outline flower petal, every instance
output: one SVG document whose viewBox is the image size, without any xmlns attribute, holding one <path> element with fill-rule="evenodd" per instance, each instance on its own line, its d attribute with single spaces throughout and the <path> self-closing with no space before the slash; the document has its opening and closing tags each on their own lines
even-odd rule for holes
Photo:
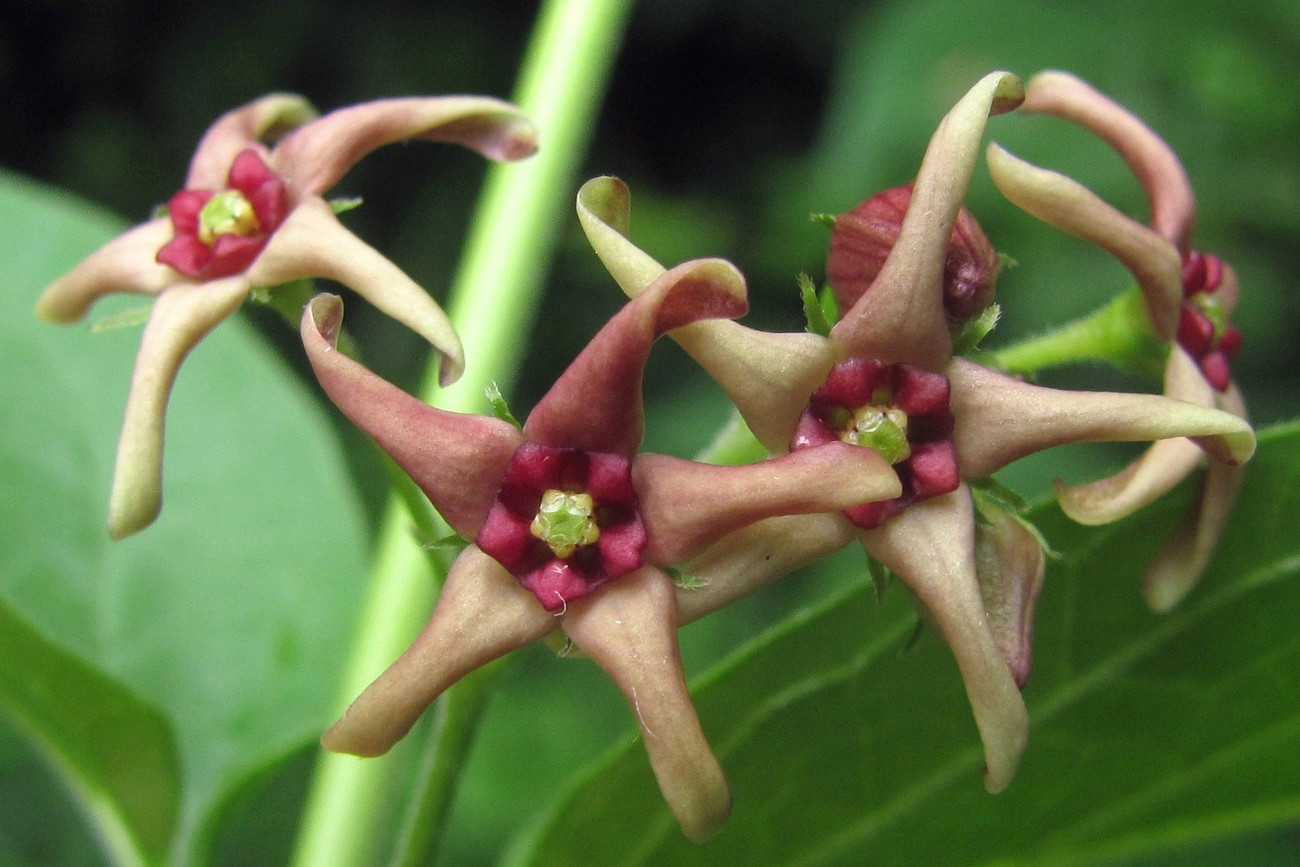
<svg viewBox="0 0 1300 867">
<path fill-rule="evenodd" d="M 316 115 L 316 109 L 300 95 L 277 93 L 263 97 L 225 114 L 211 125 L 201 140 L 191 161 L 185 187 L 193 189 L 220 189 L 227 186 L 228 175 L 237 154 L 251 147 L 265 153 L 260 143 L 311 121 Z"/>
<path fill-rule="evenodd" d="M 946 115 L 933 135 L 915 181 L 910 203 L 896 244 L 870 289 L 850 308 L 832 330 L 831 339 L 845 357 L 877 357 L 892 362 L 908 362 L 932 369 L 942 368 L 953 352 L 944 308 L 943 271 L 955 222 L 968 188 L 988 116 L 1012 110 L 1024 99 L 1020 79 L 1005 71 L 986 75 Z"/>
<path fill-rule="evenodd" d="M 954 434 L 962 477 L 981 478 L 1024 456 L 1055 445 L 1077 442 L 1153 440 L 1189 436 L 1214 459 L 1233 464 L 1244 463 L 1253 454 L 1256 436 L 1248 423 L 1232 414 L 1161 396 L 1140 394 L 1066 391 L 1031 385 L 958 358 L 946 370 L 952 382 L 953 412 L 956 422 Z"/>
<path fill-rule="evenodd" d="M 903 492 L 898 477 L 883 458 L 872 450 L 838 442 L 794 452 L 745 466 L 716 466 L 655 454 L 638 454 L 634 464 L 634 476 L 649 537 L 646 555 L 649 561 L 665 565 L 679 563 L 695 556 L 724 535 L 770 517 L 839 511 L 862 503 L 892 499 Z"/>
<path fill-rule="evenodd" d="M 1121 519 L 1154 501 L 1174 487 L 1202 462 L 1204 455 L 1201 449 L 1184 437 L 1157 441 L 1124 470 L 1114 476 L 1083 485 L 1067 486 L 1057 480 L 1054 484 L 1057 499 L 1063 511 L 1074 520 L 1086 525 L 1100 525 Z M 1196 363 L 1176 345 L 1171 350 L 1165 373 L 1165 396 L 1208 407 L 1215 405 L 1215 393 L 1201 375 Z"/>
<path fill-rule="evenodd" d="M 726 778 L 703 733 L 687 689 L 676 637 L 677 628 L 672 580 L 656 568 L 646 566 L 605 587 L 601 592 L 571 604 L 563 617 L 564 629 L 576 645 L 606 670 L 623 691 L 636 716 L 649 759 L 662 792 L 686 836 L 697 843 L 714 834 L 728 818 L 732 803 Z"/>
<path fill-rule="evenodd" d="M 757 331 L 726 320 L 711 319 L 682 326 L 668 333 L 728 394 L 757 438 L 771 451 L 785 451 L 808 395 L 822 382 L 834 360 L 831 345 L 822 337 L 805 333 L 776 334 Z M 579 191 L 577 205 L 579 220 L 595 252 L 628 297 L 636 297 L 665 271 L 661 265 L 629 241 L 630 193 L 623 182 L 610 176 L 589 180 Z"/>
<path fill-rule="evenodd" d="M 1090 130 L 1116 150 L 1128 164 L 1144 188 L 1151 212 L 1151 225 L 1154 231 L 1181 251 L 1187 249 L 1193 230 L 1195 206 L 1191 186 L 1186 173 L 1173 150 L 1160 137 L 1133 114 L 1077 77 L 1061 71 L 1046 71 L 1035 75 L 1028 85 L 1022 111 L 1026 113 L 1041 113 L 1069 120 Z"/>
<path fill-rule="evenodd" d="M 413 281 L 396 265 L 341 224 L 323 200 L 313 197 L 300 203 L 276 232 L 249 271 L 249 280 L 256 286 L 271 286 L 306 277 L 320 277 L 334 280 L 355 291 L 378 309 L 420 334 L 440 353 L 439 379 L 444 386 L 458 380 L 464 368 L 463 348 L 454 328 L 443 310 L 426 291 Z"/>
<path fill-rule="evenodd" d="M 829 513 L 787 516 L 766 519 L 724 536 L 699 556 L 685 565 L 683 571 L 698 582 L 689 587 L 680 587 L 676 590 L 679 624 L 686 625 L 772 583 L 781 577 L 844 547 L 856 538 L 856 529 L 838 513 Z"/>
<path fill-rule="evenodd" d="M 409 648 L 360 695 L 321 740 L 327 750 L 372 757 L 386 752 L 406 734 L 425 709 L 448 687 L 468 673 L 553 631 L 558 623 L 511 574 L 475 546 L 468 547 L 453 563 L 428 623 Z"/>
<path fill-rule="evenodd" d="M 732 265 L 720 259 L 689 261 L 667 272 L 631 301 L 601 329 L 535 407 L 523 426 L 527 437 L 545 445 L 627 455 L 635 453 L 643 435 L 642 376 L 652 343 L 664 332 L 701 319 L 740 316 L 747 310 L 744 279 Z"/>
<path fill-rule="evenodd" d="M 877 529 L 862 532 L 861 538 L 868 552 L 897 574 L 929 611 L 956 658 L 984 747 L 986 790 L 995 793 L 1004 789 L 1012 780 L 1027 739 L 1028 721 L 1026 708 L 1008 665 L 991 632 L 977 576 L 975 556 L 974 518 L 969 490 L 964 485 L 958 491 L 915 504 Z"/>
<path fill-rule="evenodd" d="M 286 137 L 273 151 L 271 161 L 274 168 L 290 180 L 295 196 L 320 195 L 334 186 L 349 169 L 370 152 L 386 144 L 416 139 L 460 144 L 495 160 L 518 160 L 536 152 L 537 128 L 515 106 L 497 99 L 471 96 L 407 97 L 366 102 L 330 112 Z"/>
<path fill-rule="evenodd" d="M 161 509 L 164 425 L 166 408 L 179 367 L 192 348 L 220 322 L 234 313 L 244 301 L 249 286 L 240 276 L 202 284 L 178 284 L 157 296 L 143 335 L 132 378 L 117 454 L 107 522 L 113 539 L 122 539 L 150 525 Z"/>
<path fill-rule="evenodd" d="M 332 295 L 317 295 L 306 307 L 301 325 L 303 343 L 315 374 L 332 401 L 407 472 L 457 533 L 472 539 L 481 527 L 497 495 L 498 487 L 511 457 L 523 438 L 512 424 L 492 418 L 451 412 L 430 407 L 379 377 L 335 348 L 343 313 L 341 299 Z"/>
<path fill-rule="evenodd" d="M 100 297 L 116 292 L 125 292 L 156 295 L 181 278 L 175 271 L 155 261 L 155 256 L 172 236 L 170 220 L 163 218 L 143 223 L 111 240 L 45 289 L 35 306 L 37 315 L 49 321 L 67 323 L 78 321 Z"/>
<path fill-rule="evenodd" d="M 991 175 L 1002 194 L 1022 209 L 1061 230 L 1107 250 L 1131 272 L 1139 283 L 1153 326 L 1162 339 L 1170 339 L 1175 332 L 1183 297 L 1181 255 L 1172 244 L 1145 226 L 1122 214 L 1079 183 L 1060 174 L 1035 166 L 1012 155 L 996 144 L 989 144 L 987 158 Z"/>
<path fill-rule="evenodd" d="M 1033 616 L 1044 576 L 1046 556 L 1040 539 L 1017 517 L 995 506 L 979 509 L 985 521 L 976 525 L 977 572 L 991 630 L 1018 687 L 1024 688 L 1030 674 L 1032 658 Z"/>
</svg>

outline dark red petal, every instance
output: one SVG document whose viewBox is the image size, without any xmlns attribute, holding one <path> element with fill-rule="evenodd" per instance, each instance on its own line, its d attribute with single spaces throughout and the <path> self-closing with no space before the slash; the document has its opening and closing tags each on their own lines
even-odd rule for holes
<svg viewBox="0 0 1300 867">
<path fill-rule="evenodd" d="M 842 513 L 848 520 L 860 529 L 868 530 L 876 528 L 892 517 L 904 511 L 908 501 L 904 498 L 898 498 L 891 500 L 863 504 L 846 510 Z"/>
<path fill-rule="evenodd" d="M 1233 326 L 1228 326 L 1218 341 L 1217 350 L 1230 359 L 1236 356 L 1242 345 L 1243 341 L 1243 336 L 1239 329 Z"/>
<path fill-rule="evenodd" d="M 790 444 L 790 451 L 827 444 L 838 440 L 838 435 L 809 408 L 801 416 Z"/>
<path fill-rule="evenodd" d="M 1203 282 L 1204 291 L 1208 293 L 1212 293 L 1216 291 L 1222 283 L 1223 277 L 1223 261 L 1216 256 L 1212 255 L 1204 255 L 1205 267 L 1205 274 Z"/>
<path fill-rule="evenodd" d="M 946 376 L 911 365 L 901 364 L 895 367 L 896 391 L 892 404 L 910 416 L 948 413 L 950 400 L 950 383 Z"/>
<path fill-rule="evenodd" d="M 635 505 L 637 496 L 632 484 L 631 462 L 626 456 L 606 453 L 592 453 L 588 455 L 589 464 L 584 490 L 590 495 L 597 506 L 620 505 Z"/>
<path fill-rule="evenodd" d="M 266 245 L 268 239 L 266 235 L 259 233 L 255 235 L 244 236 L 228 234 L 218 236 L 211 247 L 211 258 L 203 276 L 209 280 L 245 271 Z"/>
<path fill-rule="evenodd" d="M 1189 297 L 1204 290 L 1206 283 L 1206 274 L 1207 270 L 1205 258 L 1199 251 L 1192 250 L 1184 257 L 1181 278 L 1185 296 Z"/>
<path fill-rule="evenodd" d="M 813 394 L 811 402 L 823 406 L 838 406 L 854 410 L 870 404 L 872 393 L 887 370 L 887 364 L 877 359 L 854 358 L 837 364 L 832 368 L 825 381 Z"/>
<path fill-rule="evenodd" d="M 1231 372 L 1228 358 L 1221 352 L 1216 351 L 1206 355 L 1199 360 L 1200 368 L 1206 379 L 1213 388 L 1220 392 L 1226 391 L 1231 382 Z"/>
<path fill-rule="evenodd" d="M 268 234 L 274 232 L 283 222 L 289 212 L 290 206 L 287 188 L 277 178 L 255 188 L 247 197 L 255 213 L 262 231 Z"/>
<path fill-rule="evenodd" d="M 1181 309 L 1176 341 L 1195 358 L 1199 358 L 1211 349 L 1214 332 L 1214 324 L 1205 314 L 1184 304 Z"/>
<path fill-rule="evenodd" d="M 251 200 L 253 193 L 264 184 L 274 181 L 283 185 L 283 181 L 272 171 L 255 151 L 250 149 L 242 152 L 233 161 L 228 178 L 227 184 L 229 188 L 237 190 Z"/>
<path fill-rule="evenodd" d="M 524 442 L 517 448 L 512 456 L 501 484 L 501 488 L 525 491 L 539 495 L 549 489 L 559 489 L 564 487 L 564 478 L 572 463 L 572 451 L 543 445 L 532 442 Z"/>
<path fill-rule="evenodd" d="M 913 496 L 916 501 L 951 492 L 959 486 L 961 480 L 954 445 L 950 439 L 934 442 L 913 444 L 911 456 L 907 459 L 907 473 L 910 477 Z"/>
<path fill-rule="evenodd" d="M 644 561 L 643 553 L 648 541 L 648 535 L 642 519 L 638 516 L 629 521 L 610 527 L 602 527 L 597 543 L 602 569 L 610 579 L 617 578 L 643 565 Z"/>
<path fill-rule="evenodd" d="M 545 609 L 551 613 L 562 611 L 569 602 L 582 598 L 604 582 L 600 577 L 584 575 L 570 561 L 553 560 L 519 578 L 522 586 L 534 594 Z"/>
<path fill-rule="evenodd" d="M 523 519 L 504 504 L 497 502 L 490 510 L 486 520 L 474 540 L 475 544 L 513 574 L 520 574 L 535 563 L 535 552 L 539 541 L 530 533 L 531 517 Z"/>
<path fill-rule="evenodd" d="M 159 250 L 155 261 L 173 268 L 181 273 L 193 278 L 201 278 L 212 257 L 212 249 L 192 234 L 178 234 Z"/>
<path fill-rule="evenodd" d="M 199 213 L 215 193 L 210 190 L 186 189 L 178 192 L 172 196 L 167 205 L 168 213 L 177 234 L 187 234 L 197 236 L 199 225 Z"/>
</svg>

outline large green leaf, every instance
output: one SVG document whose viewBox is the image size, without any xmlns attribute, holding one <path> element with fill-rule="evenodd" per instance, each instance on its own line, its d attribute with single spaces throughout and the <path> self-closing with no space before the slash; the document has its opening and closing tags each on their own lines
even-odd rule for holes
<svg viewBox="0 0 1300 867">
<path fill-rule="evenodd" d="M 6 267 L 6 310 L 0 329 L 6 367 L 0 386 L 6 419 L 0 437 L 0 545 L 5 552 L 0 596 L 54 646 L 119 682 L 161 711 L 175 731 L 183 773 L 180 832 L 173 850 L 179 860 L 200 856 L 218 803 L 248 774 L 310 740 L 328 721 L 364 575 L 365 525 L 329 424 L 305 390 L 243 321 L 226 322 L 198 347 L 180 373 L 169 414 L 163 514 L 155 525 L 120 543 L 110 543 L 105 527 L 106 504 L 118 428 L 140 329 L 136 327 L 93 334 L 87 327 L 60 328 L 37 321 L 30 311 L 41 288 L 122 228 L 116 220 L 83 204 L 10 176 L 0 176 L 0 248 Z M 103 711 L 101 697 L 89 692 L 72 704 L 89 719 Z M 101 762 L 122 746 L 106 735 L 93 745 Z"/>
<path fill-rule="evenodd" d="M 1031 740 L 1019 775 L 1007 792 L 991 797 L 980 786 L 981 752 L 952 658 L 934 634 L 909 644 L 914 615 L 904 595 L 895 591 L 879 606 L 867 581 L 811 610 L 799 613 L 738 652 L 698 686 L 696 706 L 734 786 L 735 814 L 719 836 L 697 848 L 684 840 L 658 796 L 640 744 L 628 742 L 588 772 L 514 849 L 513 864 L 970 864 L 1006 859 L 1043 864 L 1090 863 L 1290 822 L 1300 817 L 1300 633 L 1300 543 L 1293 520 L 1300 503 L 1300 428 L 1290 427 L 1265 436 L 1237 511 L 1205 583 L 1175 612 L 1160 617 L 1145 609 L 1137 588 L 1143 566 L 1187 505 L 1187 489 L 1121 524 L 1099 529 L 1076 526 L 1047 505 L 1034 515 L 1062 557 L 1051 563 L 1036 622 L 1035 672 L 1025 694 L 1032 718 Z"/>
</svg>

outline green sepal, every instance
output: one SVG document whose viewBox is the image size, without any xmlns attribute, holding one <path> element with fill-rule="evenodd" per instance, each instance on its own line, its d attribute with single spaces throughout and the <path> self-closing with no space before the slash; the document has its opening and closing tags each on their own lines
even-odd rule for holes
<svg viewBox="0 0 1300 867">
<path fill-rule="evenodd" d="M 819 292 L 808 274 L 800 273 L 797 278 L 806 324 L 806 330 L 824 337 L 828 335 L 839 317 L 838 305 L 828 285 Z"/>
<path fill-rule="evenodd" d="M 357 208 L 363 204 L 363 198 L 359 196 L 352 197 L 339 197 L 328 200 L 328 204 L 333 214 L 337 216 Z"/>
<path fill-rule="evenodd" d="M 497 383 L 493 381 L 485 388 L 485 394 L 491 407 L 493 416 L 522 430 L 522 425 L 511 411 Z"/>
<path fill-rule="evenodd" d="M 121 329 L 141 326 L 147 321 L 152 310 L 152 303 L 133 307 L 104 317 L 92 323 L 89 330 L 93 333 L 98 333 Z"/>
<path fill-rule="evenodd" d="M 707 582 L 695 575 L 688 573 L 677 567 L 664 567 L 664 571 L 671 579 L 677 587 L 687 590 L 699 589 L 707 586 Z"/>
<path fill-rule="evenodd" d="M 979 345 L 994 329 L 1000 319 L 1001 313 L 1000 305 L 992 303 L 979 313 L 964 323 L 954 338 L 954 355 L 967 355 L 977 350 Z"/>
</svg>

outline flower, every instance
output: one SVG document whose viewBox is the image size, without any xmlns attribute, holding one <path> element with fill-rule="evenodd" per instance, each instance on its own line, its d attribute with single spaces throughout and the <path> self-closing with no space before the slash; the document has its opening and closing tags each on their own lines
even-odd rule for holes
<svg viewBox="0 0 1300 867">
<path fill-rule="evenodd" d="M 1241 345 L 1241 333 L 1228 322 L 1239 295 L 1235 272 L 1217 258 L 1190 248 L 1195 205 L 1189 179 L 1171 148 L 1138 118 L 1076 77 L 1060 72 L 1043 72 L 1030 81 L 1023 111 L 1062 117 L 1084 126 L 1111 145 L 1126 161 L 1146 192 L 1151 214 L 1149 228 L 1129 219 L 1070 178 L 1027 164 L 994 145 L 989 148 L 989 166 L 996 184 L 1011 201 L 1048 223 L 1106 249 L 1134 273 L 1145 303 L 1150 327 L 1169 346 L 1164 375 L 1164 394 L 1246 417 L 1245 402 L 1230 376 L 1229 361 Z M 1142 589 L 1150 606 L 1157 611 L 1169 610 L 1187 594 L 1207 566 L 1240 488 L 1243 470 L 1229 463 L 1210 461 L 1197 505 L 1148 569 Z M 1057 484 L 1058 500 L 1072 519 L 1098 525 L 1127 515 L 1169 491 L 1203 462 L 1203 452 L 1187 440 L 1166 440 L 1153 445 L 1131 465 L 1113 477 L 1074 487 Z"/>
<path fill-rule="evenodd" d="M 876 447 L 870 437 L 862 438 L 858 420 L 865 416 L 891 420 L 905 435 L 907 447 L 892 454 L 904 487 L 903 501 L 883 507 L 769 520 L 727 537 L 687 567 L 707 582 L 702 589 L 677 591 L 683 621 L 700 615 L 856 538 L 920 598 L 950 645 L 962 674 L 984 746 L 986 789 L 1000 791 L 1011 781 L 1027 736 L 1027 714 L 1011 667 L 994 634 L 978 577 L 974 508 L 969 484 L 1032 452 L 1065 442 L 1193 437 L 1218 459 L 1239 464 L 1252 454 L 1255 438 L 1248 424 L 1235 416 L 1160 396 L 1060 391 L 1027 384 L 953 355 L 945 305 L 944 268 L 946 253 L 988 116 L 1017 107 L 1024 92 L 1018 78 L 997 72 L 979 81 L 944 118 L 926 150 L 897 241 L 872 284 L 825 338 L 812 334 L 764 334 L 730 322 L 699 322 L 669 333 L 723 386 L 760 442 L 776 453 L 832 438 Z M 642 291 L 662 269 L 628 240 L 629 204 L 627 188 L 613 178 L 590 180 L 579 194 L 579 215 L 593 247 L 628 295 Z M 818 436 L 803 439 L 810 425 Z"/>
<path fill-rule="evenodd" d="M 120 539 L 150 525 L 160 510 L 164 414 L 178 368 L 191 349 L 218 323 L 234 313 L 252 289 L 270 287 L 307 277 L 322 277 L 341 282 L 426 338 L 441 353 L 443 383 L 457 379 L 464 365 L 459 340 L 441 308 L 399 268 L 344 227 L 322 197 L 353 164 L 380 145 L 411 139 L 456 142 L 496 159 L 513 160 L 535 151 L 535 129 L 514 107 L 494 99 L 477 97 L 401 98 L 358 104 L 312 120 L 315 111 L 299 96 L 276 94 L 254 101 L 219 118 L 203 137 L 192 159 L 185 187 L 168 202 L 168 217 L 149 220 L 108 243 L 46 289 L 36 304 L 37 315 L 56 322 L 76 322 L 101 296 L 118 291 L 156 296 L 137 358 L 118 449 L 108 522 L 111 535 Z M 261 141 L 292 129 L 273 149 Z"/>
<path fill-rule="evenodd" d="M 423 404 L 332 348 L 342 314 L 338 298 L 321 295 L 309 304 L 302 322 L 303 341 L 316 375 L 331 399 L 407 471 L 457 533 L 473 541 L 452 565 L 428 625 L 407 651 L 358 698 L 322 741 L 331 750 L 367 755 L 384 753 L 446 687 L 473 669 L 562 627 L 571 641 L 612 675 L 634 710 L 658 784 L 687 836 L 697 841 L 713 833 L 729 815 L 730 797 L 726 780 L 704 737 L 687 692 L 676 641 L 677 615 L 673 581 L 663 567 L 688 560 L 720 536 L 774 515 L 818 512 L 899 494 L 898 480 L 879 456 L 840 443 L 742 467 L 711 466 L 661 455 L 637 453 L 642 434 L 641 378 L 651 344 L 663 331 L 710 317 L 741 315 L 746 309 L 743 280 L 731 265 L 703 259 L 667 271 L 604 326 L 528 416 L 521 429 L 495 418 L 446 412 Z"/>
</svg>

